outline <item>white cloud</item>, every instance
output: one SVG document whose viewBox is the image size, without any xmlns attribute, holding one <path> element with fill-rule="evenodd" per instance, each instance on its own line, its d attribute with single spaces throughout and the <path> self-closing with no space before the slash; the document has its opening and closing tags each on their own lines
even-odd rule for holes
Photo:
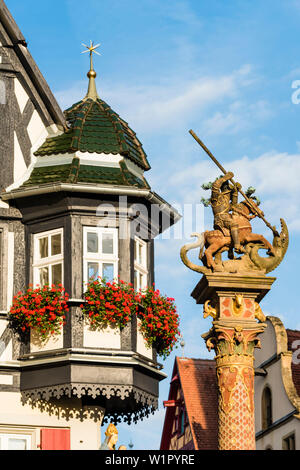
<svg viewBox="0 0 300 470">
<path fill-rule="evenodd" d="M 219 107 L 223 100 L 236 98 L 242 88 L 251 85 L 251 76 L 252 70 L 250 65 L 246 65 L 228 75 L 216 77 L 207 76 L 195 79 L 186 79 L 182 77 L 160 77 L 159 83 L 155 85 L 146 83 L 142 85 L 138 84 L 130 85 L 115 83 L 108 84 L 103 81 L 98 87 L 99 95 L 115 109 L 134 129 L 144 133 L 150 133 L 160 131 L 173 133 L 176 127 L 184 125 L 194 116 L 205 113 L 208 107 L 217 102 Z M 79 82 L 67 90 L 56 92 L 56 96 L 63 109 L 82 99 L 86 92 L 87 83 Z M 230 105 L 232 114 L 237 105 L 237 104 Z M 230 123 L 229 121 L 223 130 L 228 129 Z M 236 118 L 233 123 L 236 127 Z"/>
<path fill-rule="evenodd" d="M 273 116 L 273 111 L 271 110 L 268 102 L 261 100 L 249 105 L 247 102 L 236 101 L 229 105 L 228 110 L 224 112 L 217 112 L 210 118 L 206 120 L 203 127 L 205 134 L 213 135 L 222 134 L 236 134 L 242 130 L 246 130 Z"/>
<path fill-rule="evenodd" d="M 246 156 L 242 158 L 226 162 L 226 168 L 234 172 L 236 178 L 242 185 L 244 189 L 253 185 L 256 189 L 256 193 L 262 202 L 262 210 L 264 210 L 266 218 L 271 220 L 271 223 L 278 224 L 281 216 L 287 221 L 290 231 L 300 231 L 300 204 L 299 206 L 300 192 L 299 178 L 300 172 L 300 154 L 279 153 L 275 151 L 271 151 L 263 154 L 256 158 L 250 159 Z M 169 188 L 169 192 L 176 191 L 176 195 L 179 200 L 189 202 L 194 204 L 199 203 L 202 196 L 209 197 L 209 191 L 202 191 L 201 184 L 208 181 L 213 181 L 218 173 L 212 164 L 208 161 L 201 161 L 173 174 L 168 182 Z M 210 210 L 206 209 L 206 214 Z"/>
<path fill-rule="evenodd" d="M 183 23 L 191 28 L 193 27 L 197 28 L 202 27 L 202 21 L 192 9 L 188 2 L 184 1 L 178 1 L 171 0 L 162 2 L 159 0 L 158 3 L 162 13 L 163 13 L 171 19 L 177 22 Z"/>
</svg>

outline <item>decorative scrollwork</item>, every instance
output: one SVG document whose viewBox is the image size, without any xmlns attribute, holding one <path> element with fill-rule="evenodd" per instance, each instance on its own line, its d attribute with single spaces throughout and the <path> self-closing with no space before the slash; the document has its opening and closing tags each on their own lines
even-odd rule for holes
<svg viewBox="0 0 300 470">
<path fill-rule="evenodd" d="M 54 413 L 59 404 L 59 400 L 64 397 L 74 397 L 81 398 L 84 396 L 88 396 L 94 399 L 98 397 L 102 396 L 109 400 L 114 397 L 119 398 L 122 400 L 131 399 L 135 400 L 136 406 L 134 410 L 126 411 L 115 413 L 103 410 L 105 413 L 104 422 L 112 421 L 115 425 L 123 420 L 129 424 L 137 421 L 155 412 L 158 407 L 158 398 L 151 394 L 131 385 L 106 385 L 102 386 L 93 384 L 77 384 L 71 383 L 69 384 L 64 384 L 27 390 L 21 392 L 23 403 L 29 403 L 33 406 L 37 406 L 48 412 Z M 62 406 L 62 411 L 67 418 L 74 417 L 83 419 L 87 417 L 85 412 L 75 409 L 70 409 L 64 403 Z M 57 401 L 57 405 L 53 405 L 53 400 Z"/>
<path fill-rule="evenodd" d="M 210 300 L 208 300 L 204 303 L 203 314 L 204 319 L 210 316 L 214 319 L 215 319 L 218 317 L 218 313 L 219 309 L 217 304 L 216 307 L 212 307 L 210 304 Z"/>
</svg>

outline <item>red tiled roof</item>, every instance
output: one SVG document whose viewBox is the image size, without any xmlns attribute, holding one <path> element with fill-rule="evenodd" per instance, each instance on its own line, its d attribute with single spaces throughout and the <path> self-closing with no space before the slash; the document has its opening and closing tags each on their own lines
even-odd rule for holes
<svg viewBox="0 0 300 470">
<path fill-rule="evenodd" d="M 218 448 L 217 430 L 217 413 L 218 407 L 216 374 L 215 361 L 211 360 L 180 358 L 176 358 L 186 409 L 196 450 L 215 450 Z"/>
<path fill-rule="evenodd" d="M 296 354 L 294 359 L 293 357 L 292 364 L 292 375 L 294 384 L 298 394 L 300 397 L 300 331 L 287 329 L 286 330 L 288 338 L 288 350 L 289 350 Z M 295 351 L 299 349 L 299 354 L 295 353 Z M 298 341 L 298 344 L 295 344 L 294 341 Z M 296 362 L 297 360 L 298 364 Z"/>
</svg>

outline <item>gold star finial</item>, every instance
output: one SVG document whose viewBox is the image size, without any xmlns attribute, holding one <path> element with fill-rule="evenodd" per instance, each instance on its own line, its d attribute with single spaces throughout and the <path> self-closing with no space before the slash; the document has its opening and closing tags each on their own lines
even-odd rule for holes
<svg viewBox="0 0 300 470">
<path fill-rule="evenodd" d="M 100 46 L 101 44 L 94 45 L 94 42 L 90 40 L 90 46 L 85 45 L 87 44 L 82 43 L 82 45 L 88 50 L 86 50 L 81 53 L 85 53 L 90 52 L 90 54 L 94 53 L 98 55 L 102 55 L 96 51 Z"/>
<path fill-rule="evenodd" d="M 85 45 L 87 44 L 82 43 L 82 45 L 87 49 L 81 53 L 85 53 L 89 52 L 90 54 L 90 69 L 87 75 L 89 79 L 89 85 L 88 92 L 86 98 L 91 98 L 91 99 L 95 100 L 99 97 L 97 93 L 95 81 L 96 76 L 97 76 L 93 66 L 93 53 L 94 53 L 98 55 L 102 55 L 96 51 L 100 46 L 100 44 L 94 45 L 94 42 L 90 40 L 90 46 Z"/>
</svg>

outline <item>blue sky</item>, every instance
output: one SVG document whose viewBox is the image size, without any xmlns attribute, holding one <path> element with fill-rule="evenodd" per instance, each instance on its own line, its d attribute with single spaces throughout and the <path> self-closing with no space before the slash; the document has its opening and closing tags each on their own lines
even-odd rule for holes
<svg viewBox="0 0 300 470">
<path fill-rule="evenodd" d="M 201 184 L 218 176 L 219 172 L 187 132 L 192 128 L 228 170 L 232 170 L 244 187 L 255 186 L 262 201 L 262 208 L 270 222 L 278 226 L 280 216 L 287 221 L 290 232 L 290 245 L 285 259 L 273 274 L 277 279 L 271 291 L 261 304 L 266 313 L 280 317 L 288 328 L 300 328 L 300 318 L 297 307 L 299 251 L 300 247 L 300 105 L 292 103 L 293 82 L 300 79 L 299 38 L 300 0 L 168 0 L 55 0 L 41 2 L 36 0 L 5 0 L 29 45 L 29 49 L 64 110 L 86 94 L 88 63 L 87 54 L 82 55 L 82 42 L 88 43 L 90 39 L 101 43 L 101 57 L 95 57 L 98 94 L 131 125 L 142 142 L 152 167 L 151 171 L 146 175 L 154 190 L 172 204 L 197 204 L 203 195 Z M 210 357 L 200 336 L 211 327 L 209 320 L 202 320 L 202 308 L 189 296 L 200 277 L 183 266 L 179 257 L 179 249 L 187 240 L 161 240 L 156 241 L 156 282 L 161 291 L 176 298 L 185 342 L 185 355 L 189 357 Z M 161 409 L 151 418 L 131 427 L 119 425 L 120 441 L 128 444 L 131 437 L 135 449 L 158 449 L 165 410 Z M 175 355 L 182 354 L 179 348 L 165 363 L 165 372 L 170 376 L 160 385 L 160 402 L 167 397 L 170 377 Z M 271 240 L 271 234 L 259 221 L 254 230 L 262 232 Z M 209 228 L 210 216 L 207 208 L 204 217 L 205 226 Z M 183 210 L 184 219 L 188 225 L 191 216 Z M 204 227 L 192 227 L 187 235 Z"/>
</svg>

